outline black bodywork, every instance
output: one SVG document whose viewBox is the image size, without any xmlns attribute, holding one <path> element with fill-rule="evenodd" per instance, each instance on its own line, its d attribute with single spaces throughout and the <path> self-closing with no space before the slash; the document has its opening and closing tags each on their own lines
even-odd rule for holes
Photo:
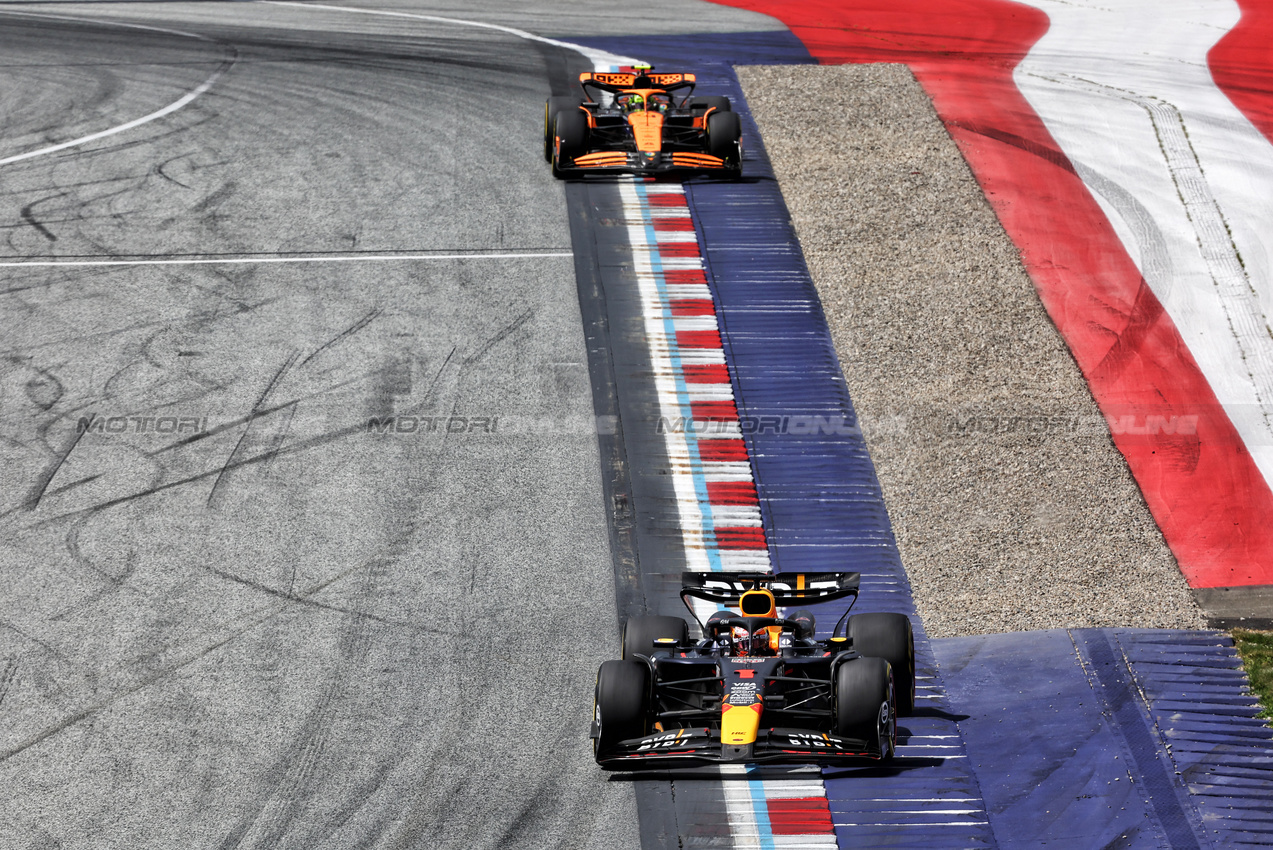
<svg viewBox="0 0 1273 850">
<path fill-rule="evenodd" d="M 895 730 L 895 715 L 891 693 L 887 710 L 892 716 L 882 716 L 872 734 L 852 738 L 836 733 L 837 672 L 841 666 L 861 660 L 847 638 L 838 634 L 846 618 L 842 617 L 830 639 L 816 640 L 794 619 L 742 616 L 712 619 L 703 626 L 703 639 L 683 642 L 659 641 L 652 652 L 634 657 L 648 668 L 648 734 L 620 742 L 597 755 L 598 764 L 610 770 L 645 770 L 727 762 L 768 763 L 857 763 L 889 757 L 893 746 L 885 729 Z M 771 590 L 779 605 L 797 606 L 858 595 L 859 573 L 804 574 L 785 582 L 781 576 L 684 573 L 682 599 L 693 597 L 735 606 L 744 590 L 762 585 Z M 752 741 L 736 744 L 727 739 L 725 712 L 748 711 L 758 704 L 761 721 Z M 736 645 L 736 633 L 754 634 L 772 627 L 781 628 L 781 647 L 757 653 Z M 598 738 L 599 724 L 594 721 L 593 737 Z"/>
</svg>

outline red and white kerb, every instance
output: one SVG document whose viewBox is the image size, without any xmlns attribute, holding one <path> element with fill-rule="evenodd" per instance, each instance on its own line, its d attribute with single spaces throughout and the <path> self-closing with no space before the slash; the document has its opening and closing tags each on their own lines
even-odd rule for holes
<svg viewBox="0 0 1273 850">
<path fill-rule="evenodd" d="M 682 186 L 623 182 L 620 186 L 659 404 L 657 427 L 664 437 L 689 570 L 710 571 L 767 571 L 771 566 L 753 473 L 742 433 L 731 380 L 722 345 L 713 296 L 707 284 L 701 251 Z"/>
<path fill-rule="evenodd" d="M 717 319 L 717 307 L 707 281 L 701 249 L 682 185 L 621 181 L 620 189 L 658 400 L 658 426 L 665 444 L 688 569 L 702 571 L 767 571 L 772 569 L 753 472 L 745 442 Z M 816 767 L 802 780 L 765 781 L 754 777 L 754 767 L 734 765 L 721 768 L 733 848 L 825 848 L 837 846 L 825 791 Z M 715 607 L 701 602 L 700 619 L 710 615 Z"/>
</svg>

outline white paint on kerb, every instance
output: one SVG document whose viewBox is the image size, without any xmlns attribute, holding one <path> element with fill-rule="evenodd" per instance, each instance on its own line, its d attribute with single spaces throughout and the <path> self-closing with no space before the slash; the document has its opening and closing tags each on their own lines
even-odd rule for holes
<svg viewBox="0 0 1273 850">
<path fill-rule="evenodd" d="M 1014 72 L 1014 81 L 1080 175 L 1174 324 L 1267 482 L 1273 481 L 1273 262 L 1266 232 L 1273 215 L 1273 147 L 1216 85 L 1207 63 L 1207 53 L 1238 21 L 1241 13 L 1234 0 L 1023 0 L 1048 14 L 1051 26 Z"/>
</svg>

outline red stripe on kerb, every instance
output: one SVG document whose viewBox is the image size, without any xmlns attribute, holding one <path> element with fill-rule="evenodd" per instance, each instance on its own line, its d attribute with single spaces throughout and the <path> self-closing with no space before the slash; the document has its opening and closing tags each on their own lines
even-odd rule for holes
<svg viewBox="0 0 1273 850">
<path fill-rule="evenodd" d="M 670 285 L 689 285 L 700 284 L 704 285 L 707 283 L 705 273 L 701 270 L 693 269 L 695 270 L 665 270 L 662 272 L 665 282 Z"/>
<path fill-rule="evenodd" d="M 701 256 L 699 245 L 695 242 L 662 242 L 658 244 L 658 253 L 668 257 L 682 258 L 689 257 L 697 257 Z"/>
<path fill-rule="evenodd" d="M 707 365 L 683 365 L 682 369 L 686 383 L 693 384 L 727 384 L 731 382 L 727 366 L 723 364 L 709 364 Z"/>
<path fill-rule="evenodd" d="M 670 299 L 671 312 L 674 317 L 715 315 L 714 303 L 709 299 Z"/>
<path fill-rule="evenodd" d="M 660 193 L 658 194 L 648 194 L 645 198 L 647 205 L 653 208 L 666 207 L 687 207 L 687 201 L 684 194 Z"/>
<path fill-rule="evenodd" d="M 718 331 L 713 330 L 709 331 L 681 331 L 676 333 L 677 345 L 683 348 L 720 349 L 722 345 Z"/>
<path fill-rule="evenodd" d="M 771 831 L 775 835 L 795 835 L 815 833 L 825 834 L 834 831 L 828 803 L 825 797 L 813 798 L 767 799 Z"/>
<path fill-rule="evenodd" d="M 1106 417 L 1148 424 L 1152 417 L 1198 417 L 1192 434 L 1173 428 L 1114 429 L 1113 434 L 1188 582 L 1194 587 L 1273 584 L 1273 495 L 1172 322 L 1086 187 L 1012 80 L 1012 70 L 1049 27 L 1046 14 L 1008 0 L 807 0 L 799 4 L 778 0 L 716 0 L 780 18 L 821 63 L 905 62 L 923 86 L 1021 255 L 1048 312 L 1068 344 Z M 1269 43 L 1266 15 L 1257 13 L 1255 0 L 1242 0 L 1244 20 L 1258 35 L 1239 35 L 1211 60 L 1230 84 L 1245 86 L 1245 106 L 1260 116 L 1267 83 L 1234 74 L 1233 67 Z"/>
<path fill-rule="evenodd" d="M 736 407 L 733 401 L 697 401 L 691 402 L 692 420 L 700 422 L 738 422 L 738 415 Z"/>
<path fill-rule="evenodd" d="M 653 227 L 656 232 L 670 231 L 681 232 L 694 231 L 693 219 L 677 217 L 678 218 L 664 218 L 658 219 L 653 222 Z"/>
<path fill-rule="evenodd" d="M 1214 81 L 1230 100 L 1265 137 L 1273 142 L 1273 52 L 1269 49 L 1273 41 L 1273 7 L 1263 0 L 1236 0 L 1242 14 L 1238 24 L 1217 42 L 1208 53 L 1208 64 Z"/>
<path fill-rule="evenodd" d="M 742 439 L 724 438 L 715 438 L 711 439 L 699 439 L 697 443 L 700 459 L 705 462 L 744 462 L 749 460 L 745 444 Z"/>
<path fill-rule="evenodd" d="M 767 548 L 763 528 L 759 527 L 715 527 L 715 535 L 718 548 L 724 550 L 763 550 Z"/>
<path fill-rule="evenodd" d="M 717 482 L 707 481 L 706 486 L 709 503 L 719 505 L 758 505 L 759 501 L 755 485 L 750 481 L 739 481 Z"/>
</svg>

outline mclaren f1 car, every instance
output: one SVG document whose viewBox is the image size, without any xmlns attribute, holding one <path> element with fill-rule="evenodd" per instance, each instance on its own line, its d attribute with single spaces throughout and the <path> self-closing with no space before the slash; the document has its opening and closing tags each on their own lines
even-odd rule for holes
<svg viewBox="0 0 1273 850">
<path fill-rule="evenodd" d="M 779 574 L 683 573 L 682 601 L 698 598 L 736 609 L 719 611 L 700 624 L 702 639 L 690 639 L 687 621 L 676 616 L 631 617 L 624 629 L 622 659 L 603 662 L 596 683 L 592 736 L 597 763 L 607 770 L 636 771 L 732 762 L 850 764 L 892 758 L 896 744 L 897 717 L 914 710 L 915 662 L 913 634 L 909 619 L 900 613 L 867 613 L 840 617 L 828 639 L 816 639 L 814 616 L 802 608 L 779 615 L 780 608 L 858 596 L 859 573 Z"/>
<path fill-rule="evenodd" d="M 734 178 L 742 172 L 741 122 L 726 96 L 692 97 L 696 76 L 688 73 L 655 73 L 648 67 L 636 67 L 630 72 L 604 73 L 585 72 L 578 79 L 589 101 L 568 97 L 550 97 L 545 105 L 544 155 L 558 178 L 617 173 L 651 175 L 674 173 L 715 173 Z"/>
</svg>

